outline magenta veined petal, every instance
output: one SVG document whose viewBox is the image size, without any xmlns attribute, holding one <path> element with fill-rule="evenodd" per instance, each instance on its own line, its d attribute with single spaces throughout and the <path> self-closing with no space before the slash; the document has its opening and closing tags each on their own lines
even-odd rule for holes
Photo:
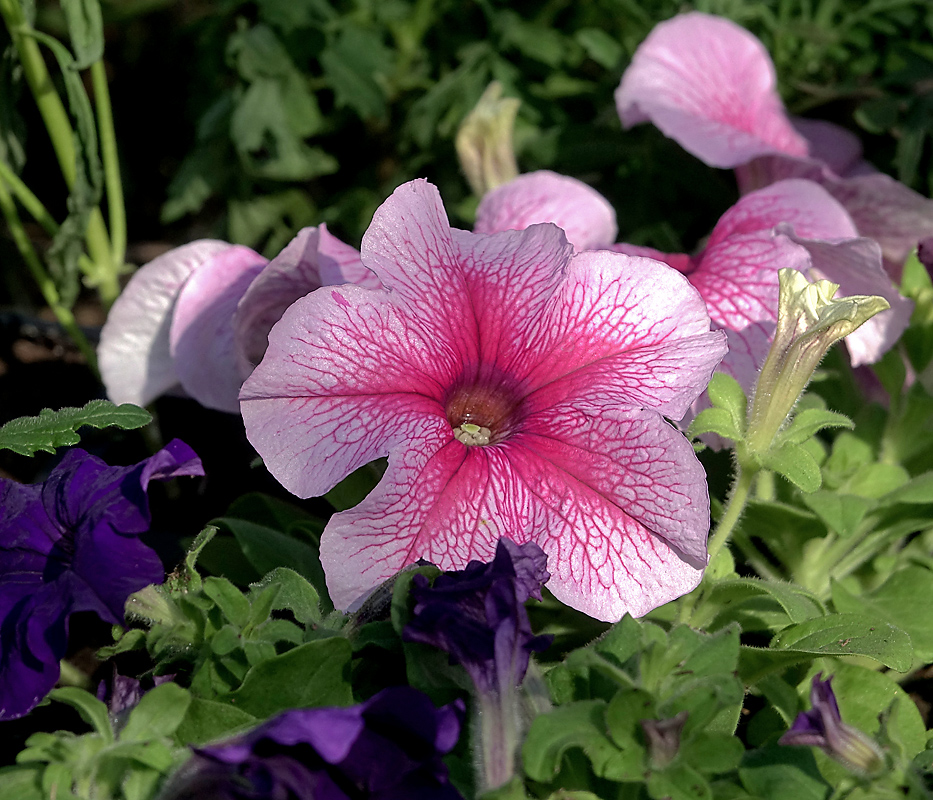
<svg viewBox="0 0 933 800">
<path fill-rule="evenodd" d="M 288 489 L 302 496 L 323 493 L 358 465 L 388 455 L 390 469 L 362 505 L 333 517 L 324 531 L 321 550 L 329 587 L 338 606 L 349 606 L 387 577 L 422 557 L 450 569 L 461 569 L 472 559 L 489 560 L 502 534 L 517 542 L 536 541 L 548 554 L 560 598 L 604 619 L 618 619 L 624 612 L 641 613 L 696 586 L 705 564 L 708 506 L 704 474 L 686 440 L 662 416 L 682 413 L 699 395 L 725 352 L 725 335 L 712 331 L 704 303 L 682 275 L 658 262 L 605 251 L 573 254 L 562 231 L 549 223 L 487 236 L 450 229 L 436 189 L 422 180 L 401 186 L 380 208 L 363 240 L 362 263 L 376 273 L 385 288 L 328 287 L 297 300 L 271 331 L 266 355 L 241 389 L 241 409 L 248 436 L 271 471 Z"/>
<path fill-rule="evenodd" d="M 237 305 L 251 283 L 267 263 L 266 259 L 247 247 L 233 246 L 214 255 L 189 277 L 180 291 L 173 313 L 170 331 L 170 353 L 175 362 L 175 370 L 186 393 L 208 408 L 234 413 L 239 411 L 238 393 L 243 380 L 248 373 L 241 369 L 235 345 L 233 319 Z"/>
<path fill-rule="evenodd" d="M 266 349 L 269 331 L 294 301 L 323 286 L 349 283 L 373 289 L 380 285 L 375 275 L 362 264 L 359 252 L 330 234 L 325 224 L 318 227 L 309 227 L 300 231 L 281 253 L 274 257 L 247 289 L 237 309 L 234 324 L 237 347 L 246 360 L 248 369 L 259 363 Z"/>
<path fill-rule="evenodd" d="M 807 142 L 791 125 L 776 90 L 775 71 L 769 55 L 759 40 L 747 31 L 729 20 L 698 12 L 689 12 L 657 25 L 637 50 L 615 94 L 618 111 L 625 128 L 648 120 L 687 150 L 711 166 L 727 168 L 743 164 L 758 156 L 777 152 L 797 156 L 807 155 Z"/>
<path fill-rule="evenodd" d="M 564 230 L 568 240 L 577 251 L 605 248 L 613 243 L 618 232 L 615 211 L 605 198 L 586 184 L 574 178 L 543 170 L 522 175 L 486 194 L 478 206 L 474 231 L 480 233 L 493 233 L 509 230 L 520 230 L 537 223 L 551 222 Z"/>
<path fill-rule="evenodd" d="M 170 351 L 170 327 L 176 301 L 183 286 L 192 273 L 213 257 L 235 246 L 216 240 L 199 240 L 171 250 L 143 266 L 133 276 L 112 307 L 102 331 L 98 354 L 102 377 L 109 398 L 117 403 L 130 402 L 144 407 L 160 395 L 178 385 L 179 380 Z"/>
<path fill-rule="evenodd" d="M 630 408 L 613 410 L 557 406 L 540 415 L 533 427 L 500 446 L 468 448 L 453 440 L 441 445 L 436 431 L 391 454 L 387 476 L 361 505 L 332 517 L 320 546 L 331 595 L 338 607 L 353 607 L 377 585 L 420 557 L 445 569 L 461 568 L 471 559 L 490 559 L 500 535 L 521 543 L 535 541 L 548 555 L 549 589 L 562 601 L 596 618 L 614 622 L 626 613 L 638 616 L 695 588 L 705 567 L 708 502 L 705 477 L 685 438 L 654 413 Z"/>
</svg>

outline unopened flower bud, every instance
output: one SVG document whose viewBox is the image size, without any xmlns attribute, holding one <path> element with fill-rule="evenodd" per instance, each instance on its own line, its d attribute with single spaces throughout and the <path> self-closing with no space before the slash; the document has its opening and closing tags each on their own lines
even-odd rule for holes
<svg viewBox="0 0 933 800">
<path fill-rule="evenodd" d="M 648 748 L 651 765 L 656 769 L 662 769 L 674 760 L 679 752 L 682 732 L 688 717 L 688 713 L 685 709 L 672 718 L 661 720 L 644 719 L 640 721 L 648 743 Z"/>
<path fill-rule="evenodd" d="M 823 279 L 810 283 L 802 273 L 791 269 L 781 269 L 779 273 L 780 291 L 777 326 L 772 344 L 759 376 L 751 411 L 747 441 L 752 453 L 765 453 L 825 354 L 832 345 L 851 333 L 876 314 L 891 307 L 883 297 L 857 295 L 833 298 L 839 286 Z"/>
<path fill-rule="evenodd" d="M 885 767 L 884 753 L 879 744 L 862 731 L 843 722 L 831 684 L 831 679 L 821 680 L 822 673 L 817 673 L 813 679 L 810 694 L 812 710 L 798 714 L 790 730 L 781 737 L 778 744 L 787 745 L 817 746 L 830 756 L 858 774 L 867 777 L 879 774 Z"/>
<path fill-rule="evenodd" d="M 520 103 L 517 98 L 502 98 L 502 85 L 494 80 L 487 88 L 474 108 L 461 124 L 456 137 L 456 146 L 461 166 L 472 189 L 480 198 L 490 190 L 514 179 L 518 174 L 512 141 L 513 126 Z"/>
</svg>

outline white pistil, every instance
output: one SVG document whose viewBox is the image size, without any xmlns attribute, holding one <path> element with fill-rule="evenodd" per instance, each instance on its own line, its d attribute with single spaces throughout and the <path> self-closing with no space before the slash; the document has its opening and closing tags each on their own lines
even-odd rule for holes
<svg viewBox="0 0 933 800">
<path fill-rule="evenodd" d="M 491 435 L 490 429 L 470 423 L 465 423 L 460 426 L 453 429 L 454 438 L 466 445 L 488 445 L 490 441 Z"/>
</svg>

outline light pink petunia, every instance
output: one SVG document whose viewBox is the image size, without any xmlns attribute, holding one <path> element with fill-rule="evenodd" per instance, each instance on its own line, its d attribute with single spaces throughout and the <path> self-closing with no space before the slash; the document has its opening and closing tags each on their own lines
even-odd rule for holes
<svg viewBox="0 0 933 800">
<path fill-rule="evenodd" d="M 358 252 L 332 236 L 324 226 L 303 229 L 271 262 L 248 248 L 213 240 L 202 240 L 171 250 L 138 270 L 113 306 L 102 333 L 99 351 L 102 375 L 109 397 L 116 402 L 132 402 L 143 406 L 168 391 L 185 393 L 207 407 L 232 413 L 239 413 L 238 390 L 264 352 L 269 330 L 292 302 L 319 287 L 350 282 L 377 287 L 375 276 L 361 264 Z"/>
<path fill-rule="evenodd" d="M 905 258 L 923 237 L 933 235 L 933 202 L 888 176 L 880 173 L 861 159 L 861 147 L 855 135 L 824 121 L 789 119 L 776 92 L 773 63 L 764 47 L 752 34 L 727 19 L 692 11 L 659 24 L 639 47 L 616 93 L 617 107 L 625 128 L 648 120 L 705 163 L 715 167 L 736 167 L 740 187 L 745 193 L 787 178 L 804 178 L 819 183 L 846 208 L 861 235 L 875 240 L 881 246 L 887 271 L 897 281 Z"/>
<path fill-rule="evenodd" d="M 522 175 L 484 195 L 477 209 L 474 231 L 478 233 L 490 233 L 508 230 L 522 230 L 535 223 L 550 222 L 563 229 L 568 240 L 577 251 L 606 248 L 614 242 L 618 231 L 615 210 L 603 196 L 581 181 L 549 171 L 542 170 Z"/>
<path fill-rule="evenodd" d="M 241 404 L 247 435 L 279 482 L 301 498 L 323 494 L 358 466 L 388 455 L 388 469 L 379 485 L 358 507 L 333 515 L 321 539 L 321 556 L 335 605 L 350 608 L 378 584 L 422 557 L 444 569 L 462 569 L 471 559 L 490 560 L 499 537 L 536 542 L 548 554 L 549 586 L 559 599 L 600 619 L 617 620 L 626 612 L 639 615 L 694 588 L 705 566 L 709 506 L 704 474 L 686 440 L 663 417 L 680 418 L 704 388 L 725 351 L 724 335 L 712 331 L 703 301 L 680 274 L 656 262 L 603 251 L 574 254 L 562 231 L 549 223 L 488 236 L 451 229 L 436 189 L 421 179 L 401 186 L 378 210 L 363 240 L 362 261 L 383 282 L 383 290 L 347 286 L 316 291 L 293 304 L 271 332 L 266 356 L 242 387 Z"/>
<path fill-rule="evenodd" d="M 892 306 L 845 339 L 854 365 L 877 361 L 897 340 L 909 322 L 912 304 L 899 294 L 882 268 L 880 249 L 875 242 L 858 236 L 853 222 L 841 205 L 817 184 L 804 180 L 785 180 L 745 196 L 719 219 L 704 249 L 694 257 L 660 253 L 626 245 L 615 245 L 618 251 L 660 258 L 683 272 L 705 300 L 714 323 L 728 332 L 730 351 L 720 366 L 750 391 L 767 352 L 777 318 L 778 270 L 787 267 L 803 272 L 812 280 L 826 278 L 839 284 L 841 295 L 872 294 L 885 297 Z"/>
<path fill-rule="evenodd" d="M 649 121 L 687 150 L 711 166 L 726 168 L 746 163 L 757 156 L 778 152 L 799 156 L 807 156 L 807 143 L 788 120 L 776 88 L 775 70 L 769 55 L 759 40 L 747 31 L 729 20 L 699 12 L 689 12 L 658 24 L 636 51 L 615 95 L 617 108 L 625 128 Z"/>
</svg>

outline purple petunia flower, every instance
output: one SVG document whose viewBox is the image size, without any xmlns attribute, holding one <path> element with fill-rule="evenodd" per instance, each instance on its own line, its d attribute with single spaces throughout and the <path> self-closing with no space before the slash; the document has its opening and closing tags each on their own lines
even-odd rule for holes
<svg viewBox="0 0 933 800">
<path fill-rule="evenodd" d="M 863 732 L 842 721 L 836 698 L 831 686 L 832 677 L 821 681 L 822 673 L 817 673 L 813 678 L 810 691 L 811 711 L 799 713 L 790 730 L 780 738 L 779 745 L 817 746 L 828 755 L 844 764 L 859 774 L 870 775 L 883 769 L 885 761 L 883 752 L 878 744 Z"/>
<path fill-rule="evenodd" d="M 666 135 L 710 166 L 724 168 L 735 167 L 742 192 L 758 189 L 782 179 L 801 178 L 817 182 L 844 206 L 856 224 L 859 234 L 880 243 L 887 272 L 898 280 L 904 260 L 921 238 L 933 235 L 933 202 L 862 161 L 861 146 L 853 135 L 826 122 L 789 119 L 777 94 L 773 63 L 763 45 L 750 33 L 729 20 L 693 11 L 658 24 L 637 50 L 616 92 L 616 105 L 625 128 L 650 120 Z"/>
<path fill-rule="evenodd" d="M 201 240 L 173 249 L 145 265 L 135 274 L 113 306 L 101 334 L 99 355 L 102 378 L 112 401 L 146 405 L 163 393 L 180 390 L 207 407 L 234 413 L 239 412 L 238 393 L 242 382 L 263 355 L 269 330 L 292 302 L 319 287 L 350 282 L 366 286 L 378 286 L 375 276 L 361 265 L 358 252 L 334 237 L 323 226 L 303 229 L 271 262 L 246 247 L 213 240 Z"/>
<path fill-rule="evenodd" d="M 550 589 L 562 601 L 606 621 L 643 613 L 696 587 L 705 566 L 709 513 L 705 475 L 688 442 L 663 417 L 680 419 L 704 388 L 725 351 L 724 335 L 712 332 L 703 300 L 678 272 L 654 261 L 607 252 L 573 253 L 561 229 L 548 224 L 487 236 L 451 229 L 436 189 L 423 180 L 399 187 L 377 212 L 363 240 L 362 259 L 386 287 L 372 291 L 353 285 L 316 291 L 293 304 L 272 331 L 265 357 L 243 386 L 241 409 L 249 438 L 274 476 L 301 498 L 323 494 L 357 467 L 387 454 L 389 467 L 378 487 L 357 507 L 332 516 L 322 536 L 321 553 L 330 592 L 338 608 L 350 608 L 375 586 L 421 558 L 447 571 L 492 558 L 499 537 L 536 542 L 549 555 Z"/>
<path fill-rule="evenodd" d="M 126 599 L 134 592 L 164 579 L 164 570 L 156 553 L 138 538 L 149 528 L 150 516 L 146 491 L 149 481 L 204 474 L 200 461 L 190 447 L 175 439 L 153 456 L 131 467 L 112 467 L 78 448 L 68 452 L 43 485 L 26 485 L 0 480 L 0 720 L 24 715 L 49 692 L 59 677 L 59 663 L 66 653 L 69 616 L 78 611 L 94 611 L 108 623 L 123 624 Z"/>
<path fill-rule="evenodd" d="M 451 783 L 442 756 L 451 751 L 458 740 L 465 710 L 461 700 L 437 709 L 426 695 L 409 687 L 387 688 L 360 705 L 347 708 L 312 708 L 287 711 L 243 735 L 229 741 L 196 749 L 193 757 L 170 782 L 163 796 L 167 800 L 196 800 L 207 797 L 218 800 L 263 800 L 267 798 L 305 800 L 399 800 L 418 797 L 427 800 L 463 800 Z"/>
<path fill-rule="evenodd" d="M 450 654 L 452 660 L 463 665 L 479 692 L 501 692 L 520 685 L 527 669 L 530 654 L 548 647 L 551 637 L 533 635 L 524 602 L 532 597 L 541 598 L 541 588 L 550 576 L 546 569 L 547 556 L 533 541 L 520 546 L 503 537 L 498 543 L 494 559 L 487 564 L 472 560 L 464 570 L 442 574 L 430 586 L 425 575 L 415 575 L 411 589 L 411 596 L 415 603 L 412 619 L 403 632 L 403 638 L 432 645 Z"/>
</svg>

